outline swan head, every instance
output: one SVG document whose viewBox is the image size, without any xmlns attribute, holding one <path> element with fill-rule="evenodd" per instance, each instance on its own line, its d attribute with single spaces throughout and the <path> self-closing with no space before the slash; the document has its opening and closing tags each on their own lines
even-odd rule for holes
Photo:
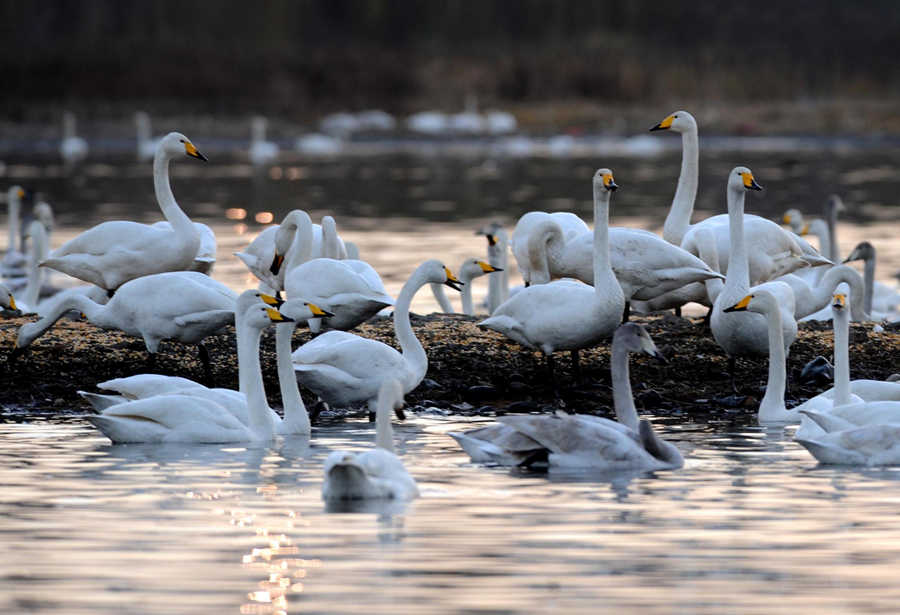
<svg viewBox="0 0 900 615">
<path fill-rule="evenodd" d="M 8 203 L 13 203 L 17 204 L 21 202 L 21 200 L 25 198 L 26 192 L 21 186 L 15 185 L 9 188 L 7 193 L 7 197 Z"/>
<path fill-rule="evenodd" d="M 664 357 L 658 349 L 649 334 L 643 326 L 637 323 L 629 322 L 619 326 L 614 334 L 613 344 L 616 345 L 622 344 L 628 352 L 642 352 L 652 357 L 665 361 Z"/>
<path fill-rule="evenodd" d="M 460 272 L 461 278 L 467 280 L 487 274 L 502 271 L 502 269 L 491 265 L 485 261 L 474 258 L 466 260 L 461 267 Z"/>
<path fill-rule="evenodd" d="M 0 306 L 13 311 L 18 312 L 19 310 L 16 305 L 16 303 L 12 293 L 4 284 L 0 284 Z"/>
<path fill-rule="evenodd" d="M 615 191 L 618 187 L 614 180 L 613 175 L 611 170 L 607 168 L 602 168 L 597 170 L 594 176 L 593 181 L 595 187 L 599 187 L 601 186 L 610 192 Z"/>
<path fill-rule="evenodd" d="M 692 130 L 696 133 L 697 125 L 695 118 L 686 111 L 680 110 L 671 114 L 650 129 L 650 131 L 671 130 L 677 133 L 684 133 Z"/>
<path fill-rule="evenodd" d="M 751 170 L 743 166 L 738 166 L 733 169 L 729 176 L 728 184 L 729 190 L 740 191 L 752 190 L 761 191 L 762 187 L 756 181 Z"/>
<path fill-rule="evenodd" d="M 263 329 L 272 324 L 276 324 L 286 322 L 293 322 L 293 319 L 283 314 L 277 309 L 273 308 L 261 303 L 259 303 L 246 310 L 243 315 L 244 323 L 248 326 L 255 329 Z"/>
<path fill-rule="evenodd" d="M 275 296 L 260 292 L 255 292 L 254 294 L 261 302 L 274 307 L 279 310 L 285 302 L 281 296 L 279 292 L 274 295 Z"/>
<path fill-rule="evenodd" d="M 782 218 L 782 223 L 790 226 L 793 231 L 799 233 L 802 229 L 804 225 L 804 216 L 797 208 L 791 208 L 785 212 Z"/>
<path fill-rule="evenodd" d="M 833 294 L 832 309 L 839 312 L 845 310 L 847 305 L 847 295 L 842 292 L 837 292 Z"/>
<path fill-rule="evenodd" d="M 437 260 L 428 260 L 419 267 L 425 274 L 426 280 L 428 282 L 447 285 L 455 290 L 460 291 L 464 283 L 457 278 L 450 269 Z"/>
<path fill-rule="evenodd" d="M 857 260 L 862 260 L 867 261 L 874 260 L 876 255 L 876 251 L 873 245 L 869 241 L 864 241 L 857 244 L 848 256 L 843 262 L 845 263 Z"/>
<path fill-rule="evenodd" d="M 766 314 L 779 309 L 778 302 L 774 295 L 770 292 L 766 290 L 756 290 L 753 294 L 749 294 L 733 305 L 723 309 L 723 312 L 730 313 L 728 312 L 750 311 L 762 314 Z"/>
<path fill-rule="evenodd" d="M 278 308 L 279 312 L 294 321 L 302 321 L 318 318 L 334 317 L 333 313 L 322 309 L 314 303 L 304 301 L 301 299 L 292 299 L 285 302 Z"/>
<path fill-rule="evenodd" d="M 177 132 L 171 132 L 164 137 L 160 142 L 158 148 L 157 153 L 161 152 L 169 158 L 173 158 L 182 154 L 199 159 L 204 161 L 208 160 L 185 135 Z"/>
</svg>

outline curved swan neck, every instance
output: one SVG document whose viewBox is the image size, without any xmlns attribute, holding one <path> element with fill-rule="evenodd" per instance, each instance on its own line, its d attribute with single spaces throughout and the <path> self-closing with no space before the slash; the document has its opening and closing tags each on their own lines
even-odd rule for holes
<svg viewBox="0 0 900 615">
<path fill-rule="evenodd" d="M 639 428 L 638 414 L 634 405 L 629 375 L 628 352 L 627 348 L 614 337 L 612 349 L 611 363 L 614 410 L 618 421 L 637 433 Z"/>
<path fill-rule="evenodd" d="M 528 236 L 527 249 L 530 279 L 526 280 L 529 284 L 541 284 L 549 282 L 551 278 L 551 262 L 552 254 L 560 250 L 564 241 L 562 230 L 556 222 L 550 219 L 539 222 Z"/>
<path fill-rule="evenodd" d="M 764 314 L 767 320 L 768 328 L 769 360 L 768 379 L 764 396 L 760 404 L 759 413 L 759 422 L 775 422 L 784 420 L 786 412 L 784 398 L 786 379 L 786 360 L 780 310 L 776 304 Z"/>
<path fill-rule="evenodd" d="M 609 245 L 609 205 L 611 194 L 600 182 L 594 182 L 594 213 L 593 248 L 593 284 L 595 292 L 599 295 L 603 293 L 602 287 L 605 281 L 613 274 L 610 266 Z"/>
<path fill-rule="evenodd" d="M 346 253 L 342 248 L 334 219 L 330 216 L 327 216 L 322 219 L 321 229 L 322 227 L 322 253 L 324 257 L 339 260 L 346 258 Z"/>
<path fill-rule="evenodd" d="M 403 357 L 412 368 L 417 377 L 421 379 L 427 371 L 428 361 L 425 351 L 412 329 L 409 312 L 412 299 L 415 294 L 427 281 L 427 274 L 421 266 L 413 272 L 413 273 L 404 285 L 396 301 L 393 318 L 395 332 Z"/>
<path fill-rule="evenodd" d="M 279 278 L 283 280 L 284 273 L 309 260 L 312 254 L 313 234 L 312 222 L 308 214 L 301 210 L 294 210 L 282 221 L 282 225 L 294 229 L 293 239 L 285 257 L 285 261 L 279 273 Z"/>
<path fill-rule="evenodd" d="M 245 321 L 244 315 L 236 314 L 236 336 L 238 357 L 239 383 L 240 392 L 246 397 L 249 413 L 249 426 L 254 436 L 259 439 L 271 439 L 274 434 L 274 428 L 267 402 L 262 377 L 259 355 L 260 338 L 263 331 L 249 326 Z"/>
<path fill-rule="evenodd" d="M 300 394 L 294 369 L 291 360 L 291 341 L 297 322 L 292 322 L 276 325 L 276 353 L 277 369 L 284 414 L 284 422 L 288 428 L 288 432 L 294 434 L 311 434 L 311 425 L 307 410 Z"/>
<path fill-rule="evenodd" d="M 849 346 L 849 316 L 846 309 L 833 309 L 834 347 L 834 406 L 851 404 L 850 391 Z"/>
<path fill-rule="evenodd" d="M 743 190 L 735 190 L 727 189 L 730 243 L 728 266 L 725 283 L 725 287 L 732 289 L 750 289 L 748 255 L 746 251 L 744 231 L 744 203 L 745 195 Z"/>
<path fill-rule="evenodd" d="M 197 246 L 193 249 L 194 253 L 199 245 L 199 236 L 190 219 L 181 209 L 174 198 L 169 179 L 169 166 L 170 158 L 160 146 L 154 156 L 153 166 L 154 186 L 156 198 L 164 216 L 170 223 L 174 232 L 183 239 L 187 240 L 196 239 Z"/>
<path fill-rule="evenodd" d="M 861 321 L 866 319 L 864 303 L 864 284 L 861 277 L 857 271 L 848 265 L 836 265 L 827 271 L 813 291 L 814 295 L 814 302 L 817 309 L 826 306 L 831 299 L 834 292 L 839 284 L 845 283 L 849 286 L 850 309 L 850 317 L 855 320 Z"/>
<path fill-rule="evenodd" d="M 84 314 L 91 323 L 102 328 L 121 328 L 112 310 L 108 309 L 108 305 L 104 306 L 97 303 L 83 295 L 70 295 L 55 305 L 53 309 L 36 322 L 23 325 L 19 331 L 16 344 L 18 348 L 26 347 L 42 335 L 67 313 L 72 310 L 77 310 Z"/>
<path fill-rule="evenodd" d="M 670 243 L 680 246 L 682 240 L 690 225 L 690 219 L 692 215 L 698 187 L 699 150 L 697 129 L 695 128 L 682 133 L 682 147 L 683 151 L 681 169 L 675 193 L 669 213 L 666 218 L 663 229 L 663 238 Z"/>
<path fill-rule="evenodd" d="M 379 393 L 378 402 L 376 413 L 376 438 L 375 442 L 376 446 L 392 453 L 395 452 L 393 441 L 393 432 L 391 414 L 393 410 L 391 406 L 390 399 L 383 393 Z"/>
</svg>

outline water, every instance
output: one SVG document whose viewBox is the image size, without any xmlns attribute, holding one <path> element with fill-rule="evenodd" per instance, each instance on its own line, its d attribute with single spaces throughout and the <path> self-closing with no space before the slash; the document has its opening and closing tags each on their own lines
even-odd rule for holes
<svg viewBox="0 0 900 615">
<path fill-rule="evenodd" d="M 312 440 L 292 438 L 259 449 L 240 446 L 114 446 L 81 423 L 1 426 L 0 538 L 5 556 L 0 563 L 0 611 L 47 613 L 608 613 L 641 611 L 651 613 L 892 612 L 900 595 L 895 576 L 900 560 L 900 524 L 896 523 L 900 489 L 898 468 L 867 470 L 817 467 L 809 455 L 781 431 L 671 423 L 662 430 L 686 452 L 687 466 L 679 471 L 612 479 L 587 473 L 542 475 L 472 465 L 444 432 L 469 426 L 448 418 L 414 417 L 397 429 L 399 451 L 421 487 L 422 497 L 407 506 L 384 504 L 359 512 L 328 512 L 320 498 L 323 459 L 330 449 L 370 447 L 373 437 L 371 425 L 353 422 L 317 429 Z"/>
</svg>

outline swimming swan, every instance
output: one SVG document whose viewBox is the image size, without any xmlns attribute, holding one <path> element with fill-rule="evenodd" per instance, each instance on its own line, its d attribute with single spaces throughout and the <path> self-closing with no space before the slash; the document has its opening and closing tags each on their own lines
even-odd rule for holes
<svg viewBox="0 0 900 615">
<path fill-rule="evenodd" d="M 552 371 L 552 353 L 558 350 L 576 350 L 592 346 L 611 335 L 621 320 L 625 304 L 624 294 L 610 266 L 608 219 L 610 195 L 617 187 L 610 169 L 597 170 L 593 179 L 594 208 L 593 255 L 593 287 L 578 281 L 564 280 L 529 286 L 514 295 L 498 307 L 490 317 L 480 322 L 478 326 L 500 332 L 525 347 L 541 350 L 548 358 L 548 365 Z"/>
<path fill-rule="evenodd" d="M 261 441 L 271 440 L 274 435 L 274 427 L 264 390 L 259 359 L 259 342 L 262 331 L 266 326 L 287 320 L 277 310 L 257 301 L 252 290 L 244 293 L 237 303 L 239 313 L 236 318 L 240 391 L 246 397 L 249 409 L 249 424 L 245 424 L 214 401 L 205 397 L 183 394 L 163 394 L 110 406 L 100 414 L 86 418 L 115 443 L 136 442 L 170 442 L 203 443 Z M 246 305 L 249 297 L 253 304 L 241 313 L 240 308 Z"/>
<path fill-rule="evenodd" d="M 156 273 L 187 270 L 191 267 L 200 245 L 200 236 L 191 221 L 180 208 L 175 200 L 170 187 L 168 165 L 173 157 L 181 155 L 207 160 L 183 134 L 172 132 L 163 138 L 154 158 L 154 183 L 156 196 L 163 213 L 174 230 L 157 229 L 150 225 L 129 221 L 108 221 L 89 229 L 57 249 L 41 264 L 109 290 L 115 290 L 129 280 Z"/>
<path fill-rule="evenodd" d="M 334 451 L 325 459 L 322 495 L 324 500 L 383 499 L 409 500 L 418 496 L 419 492 L 415 481 L 395 452 L 391 422 L 391 412 L 403 406 L 403 388 L 399 381 L 389 378 L 383 382 L 379 389 L 376 416 L 376 437 L 375 448 L 359 454 L 343 451 Z"/>
<path fill-rule="evenodd" d="M 497 268 L 484 261 L 472 258 L 463 261 L 459 268 L 459 280 L 463 284 L 462 293 L 462 314 L 473 315 L 474 311 L 471 288 L 471 282 L 474 278 L 496 272 L 502 272 L 502 269 Z M 452 305 L 444 292 L 442 284 L 432 284 L 430 286 L 434 296 L 444 313 L 451 314 L 456 313 Z"/>
<path fill-rule="evenodd" d="M 332 406 L 343 407 L 359 402 L 366 402 L 373 413 L 380 385 L 389 378 L 399 378 L 405 395 L 417 387 L 427 373 L 428 359 L 424 349 L 414 333 L 410 323 L 409 310 L 413 295 L 428 282 L 443 283 L 459 291 L 459 280 L 438 260 L 428 260 L 418 267 L 404 285 L 396 303 L 393 315 L 395 334 L 403 353 L 383 343 L 341 331 L 329 331 L 299 347 L 291 356 L 299 382 Z"/>
<path fill-rule="evenodd" d="M 506 416 L 498 418 L 500 424 L 459 433 L 449 433 L 475 461 L 503 465 L 517 465 L 545 461 L 552 467 L 587 467 L 613 471 L 648 471 L 680 468 L 683 464 L 683 457 L 675 446 L 656 436 L 649 422 L 639 418 L 633 402 L 628 365 L 628 352 L 642 352 L 657 357 L 661 356 L 644 328 L 636 323 L 625 323 L 617 329 L 613 338 L 611 364 L 614 408 L 618 422 L 588 415 L 570 415 L 560 412 L 550 416 Z"/>
</svg>

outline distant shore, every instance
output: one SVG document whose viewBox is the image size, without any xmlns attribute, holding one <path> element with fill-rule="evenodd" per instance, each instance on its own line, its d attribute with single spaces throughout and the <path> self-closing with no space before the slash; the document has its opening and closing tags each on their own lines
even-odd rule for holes
<svg viewBox="0 0 900 615">
<path fill-rule="evenodd" d="M 491 416 L 508 412 L 547 412 L 557 408 L 606 415 L 612 411 L 608 344 L 582 352 L 582 382 L 576 381 L 567 354 L 557 353 L 558 398 L 553 394 L 543 358 L 493 332 L 477 329 L 475 317 L 435 314 L 413 318 L 413 326 L 430 359 L 425 381 L 405 398 L 409 409 L 436 407 L 451 414 Z M 12 363 L 6 362 L 20 325 L 34 320 L 33 316 L 0 321 L 0 422 L 16 422 L 61 417 L 89 412 L 89 405 L 77 394 L 78 390 L 95 391 L 95 384 L 107 379 L 148 372 L 202 379 L 202 369 L 195 347 L 165 341 L 151 365 L 142 340 L 114 331 L 103 331 L 86 322 L 61 321 Z M 752 423 L 766 382 L 767 358 L 738 360 L 738 394 L 732 393 L 727 372 L 727 359 L 700 320 L 657 316 L 634 319 L 644 324 L 669 362 L 664 364 L 645 356 L 631 358 L 631 377 L 637 408 L 650 414 L 708 423 L 732 422 Z M 851 377 L 883 380 L 900 370 L 900 326 L 895 325 L 874 333 L 872 323 L 851 325 Z M 788 408 L 831 386 L 826 382 L 801 384 L 798 377 L 803 366 L 818 355 L 832 358 L 832 335 L 830 324 L 804 323 L 789 353 Z M 215 386 L 238 388 L 233 328 L 206 341 L 212 358 Z M 274 332 L 270 329 L 264 336 L 262 346 L 265 385 L 272 408 L 282 407 L 275 373 Z M 361 335 L 394 344 L 392 319 L 379 317 L 359 328 Z M 309 332 L 299 329 L 294 338 L 295 346 L 309 340 Z M 314 396 L 303 390 L 308 408 L 314 406 Z"/>
</svg>

